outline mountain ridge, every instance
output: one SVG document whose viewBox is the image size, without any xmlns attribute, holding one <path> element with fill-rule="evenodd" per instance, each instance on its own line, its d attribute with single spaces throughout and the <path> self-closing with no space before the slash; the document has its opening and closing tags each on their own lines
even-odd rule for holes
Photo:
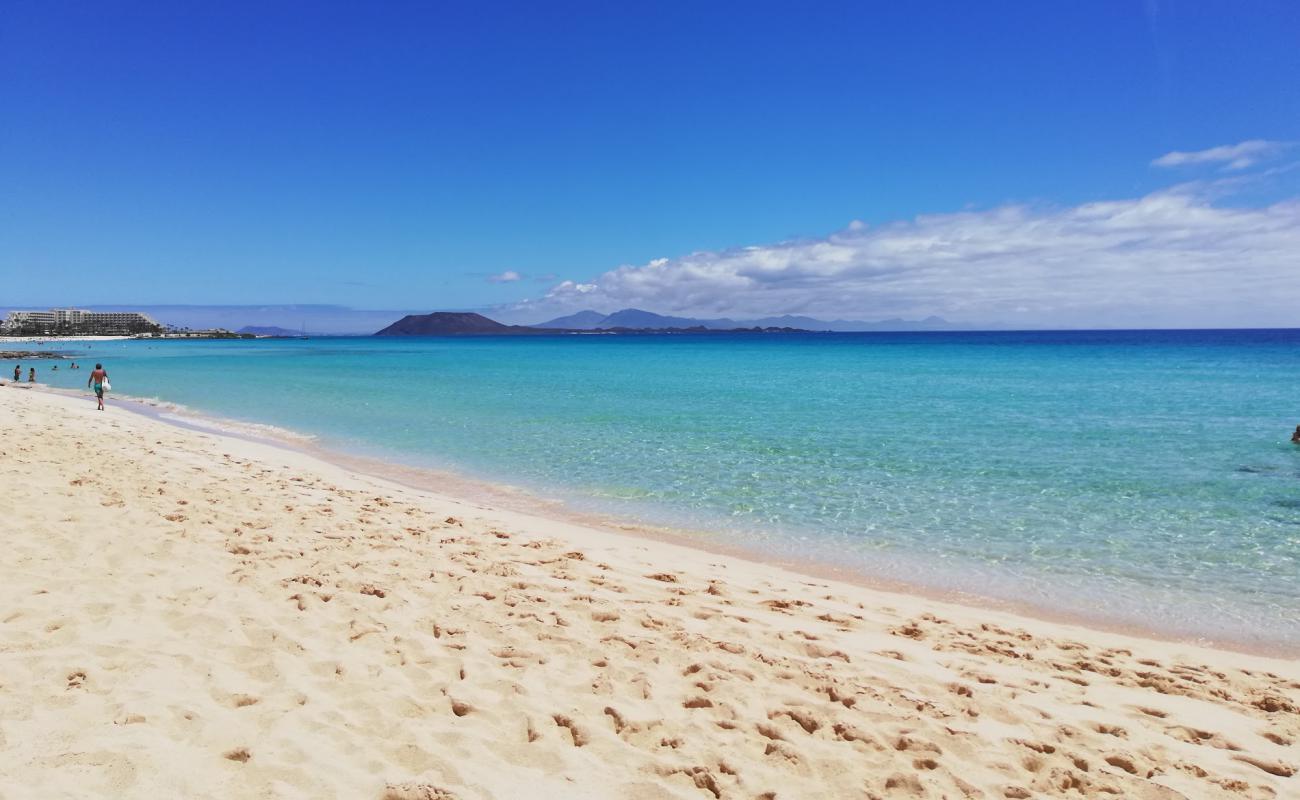
<svg viewBox="0 0 1300 800">
<path fill-rule="evenodd" d="M 705 319 L 662 315 L 640 309 L 626 308 L 607 315 L 593 310 L 586 310 L 545 322 L 534 324 L 528 327 L 546 330 L 564 329 L 579 330 L 689 328 L 702 327 L 715 330 L 747 328 L 794 328 L 811 331 L 831 331 L 844 332 L 867 331 L 952 330 L 966 328 L 934 315 L 917 321 L 893 318 L 873 322 L 858 320 L 840 320 L 828 321 L 800 315 L 786 315 L 747 320 L 735 320 L 727 318 Z"/>
<path fill-rule="evenodd" d="M 240 334 L 250 334 L 258 336 L 285 337 L 298 337 L 304 334 L 299 331 L 290 329 L 279 326 L 269 325 L 265 326 L 251 325 L 247 325 L 234 332 Z"/>
<path fill-rule="evenodd" d="M 712 333 L 734 332 L 741 333 L 779 333 L 802 332 L 790 327 L 770 326 L 730 327 L 724 328 L 699 326 L 689 319 L 665 317 L 635 310 L 628 310 L 634 312 L 620 317 L 613 315 L 604 318 L 624 323 L 601 329 L 553 328 L 505 324 L 473 312 L 433 312 L 426 314 L 409 314 L 371 335 L 383 337 L 406 336 L 547 336 L 596 332 L 607 334 L 645 334 Z"/>
</svg>

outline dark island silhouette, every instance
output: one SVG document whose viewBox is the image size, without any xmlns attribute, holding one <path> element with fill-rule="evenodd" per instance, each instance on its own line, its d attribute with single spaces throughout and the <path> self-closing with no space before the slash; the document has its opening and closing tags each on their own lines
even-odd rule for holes
<svg viewBox="0 0 1300 800">
<path fill-rule="evenodd" d="M 506 325 L 477 313 L 467 312 L 435 312 L 421 315 L 408 315 L 372 335 L 379 336 L 426 336 L 541 335 L 556 334 L 556 330 L 545 330 L 524 326 Z"/>
<path fill-rule="evenodd" d="M 379 331 L 374 336 L 548 336 L 576 334 L 661 334 L 688 333 L 799 333 L 808 331 L 787 327 L 759 327 L 719 329 L 696 325 L 681 327 L 635 327 L 617 326 L 595 330 L 578 328 L 540 327 L 503 324 L 477 313 L 467 312 L 433 312 L 421 315 L 408 315 Z"/>
</svg>

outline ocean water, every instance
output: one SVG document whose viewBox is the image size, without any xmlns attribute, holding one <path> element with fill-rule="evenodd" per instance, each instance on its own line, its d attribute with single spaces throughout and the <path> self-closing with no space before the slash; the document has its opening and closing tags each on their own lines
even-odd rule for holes
<svg viewBox="0 0 1300 800">
<path fill-rule="evenodd" d="M 411 339 L 323 338 L 308 340 L 70 343 L 58 346 L 85 362 L 104 361 L 120 395 L 162 399 L 197 411 L 312 434 L 323 447 L 509 483 L 586 511 L 686 529 L 769 557 L 811 561 L 933 589 L 956 590 L 1110 623 L 1257 646 L 1300 648 L 1300 450 L 1288 437 L 1300 420 L 1300 331 L 950 333 Z M 84 385 L 86 372 L 51 371 L 44 362 L 40 378 L 61 386 Z"/>
</svg>

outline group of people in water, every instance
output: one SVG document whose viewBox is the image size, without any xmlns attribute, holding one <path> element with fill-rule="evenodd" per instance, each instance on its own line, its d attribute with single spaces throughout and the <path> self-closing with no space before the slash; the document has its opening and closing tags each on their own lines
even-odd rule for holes
<svg viewBox="0 0 1300 800">
<path fill-rule="evenodd" d="M 110 384 L 108 374 L 101 364 L 97 363 L 88 378 L 87 386 L 95 392 L 99 411 L 104 410 L 104 394 Z M 15 383 L 21 382 L 22 370 L 21 363 L 14 366 L 13 379 Z M 30 367 L 28 373 L 27 383 L 36 383 L 36 367 Z M 69 369 L 76 370 L 82 369 L 74 360 L 70 365 Z M 58 371 L 57 363 L 50 370 Z"/>
<path fill-rule="evenodd" d="M 22 371 L 21 364 L 17 364 L 14 368 L 13 378 L 14 382 L 21 382 L 21 373 Z M 36 370 L 34 366 L 29 369 L 27 382 L 32 383 L 36 383 Z M 81 368 L 75 361 L 70 364 L 69 369 L 76 370 Z M 50 370 L 57 371 L 59 367 L 56 363 Z"/>
</svg>

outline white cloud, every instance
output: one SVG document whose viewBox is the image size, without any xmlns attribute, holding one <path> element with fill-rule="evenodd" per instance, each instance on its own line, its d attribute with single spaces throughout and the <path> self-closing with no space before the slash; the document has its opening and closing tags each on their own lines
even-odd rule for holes
<svg viewBox="0 0 1300 800">
<path fill-rule="evenodd" d="M 521 281 L 523 276 L 517 272 L 510 269 L 499 274 L 489 276 L 487 280 L 492 283 L 507 283 Z"/>
<path fill-rule="evenodd" d="M 857 223 L 827 237 L 718 251 L 707 251 L 611 270 L 587 283 L 561 282 L 542 298 L 510 307 L 510 317 L 541 319 L 586 308 L 640 307 L 664 313 L 741 318 L 793 312 L 827 318 L 921 318 L 935 313 L 952 321 L 1053 326 L 1175 326 L 1300 325 L 1300 200 L 1292 199 L 1257 209 L 1216 206 L 1210 197 L 1223 187 L 1211 184 L 1176 187 L 1136 198 L 1064 207 L 1006 206 L 985 210 L 920 216 L 912 220 L 868 227 Z"/>
<path fill-rule="evenodd" d="M 1290 143 L 1262 140 L 1249 140 L 1233 145 L 1224 145 L 1203 150 L 1190 152 L 1174 151 L 1155 159 L 1151 165 L 1162 167 L 1175 167 L 1200 164 L 1224 164 L 1224 169 L 1235 170 L 1247 168 L 1288 148 Z"/>
</svg>

